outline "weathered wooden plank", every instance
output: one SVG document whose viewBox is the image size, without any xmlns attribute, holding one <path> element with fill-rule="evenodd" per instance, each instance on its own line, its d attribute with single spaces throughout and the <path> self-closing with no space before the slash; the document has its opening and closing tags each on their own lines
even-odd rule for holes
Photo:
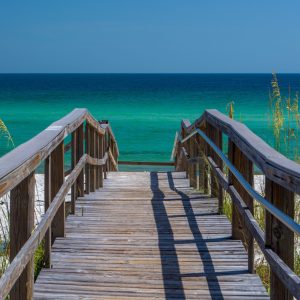
<svg viewBox="0 0 300 300">
<path fill-rule="evenodd" d="M 219 201 L 219 212 L 223 214 L 223 191 L 222 187 L 218 182 L 216 178 L 211 173 L 211 193 L 212 197 L 218 197 Z M 222 132 L 217 128 L 216 128 L 208 122 L 206 122 L 206 131 L 207 135 L 214 143 L 221 151 L 222 149 Z M 214 151 L 208 145 L 208 151 L 207 155 L 211 157 L 215 162 L 218 167 L 222 172 L 223 168 L 223 163 L 222 161 Z"/>
<path fill-rule="evenodd" d="M 90 151 L 90 146 L 91 132 L 90 127 L 88 123 L 86 123 L 85 128 L 85 153 L 90 156 L 91 150 Z M 88 163 L 85 167 L 85 193 L 88 194 L 90 193 L 90 166 Z"/>
<path fill-rule="evenodd" d="M 34 213 L 35 191 L 35 176 L 33 172 L 29 176 L 20 183 L 11 191 L 10 206 L 10 261 L 12 262 L 22 247 L 30 236 L 34 227 Z M 33 293 L 34 271 L 34 262 L 32 258 L 27 264 L 22 274 L 14 285 L 10 293 L 10 299 L 15 300 L 27 300 L 32 299 Z"/>
<path fill-rule="evenodd" d="M 45 160 L 44 173 L 44 213 L 47 213 L 46 212 L 49 207 L 51 203 L 51 180 L 50 182 L 51 176 L 51 156 L 50 156 Z M 51 236 L 52 236 L 51 232 L 51 228 L 50 226 L 45 235 L 44 244 L 44 256 L 45 266 L 49 268 L 51 267 L 51 249 L 52 241 Z"/>
<path fill-rule="evenodd" d="M 104 155 L 105 151 L 104 150 L 104 136 L 100 136 L 99 139 L 99 158 L 102 159 Z M 101 166 L 103 165 L 99 166 L 99 187 L 103 187 L 103 166 Z"/>
<path fill-rule="evenodd" d="M 115 144 L 116 149 L 116 153 L 118 157 L 119 155 L 119 151 L 116 139 L 113 132 L 111 127 L 109 123 L 110 122 L 105 121 L 105 123 L 102 123 L 101 121 L 99 122 L 101 127 L 110 135 Z"/>
<path fill-rule="evenodd" d="M 78 136 L 77 135 L 77 131 L 75 131 L 72 133 L 71 144 L 71 170 L 73 170 L 76 165 L 78 161 L 77 156 L 78 150 L 77 152 L 77 147 L 78 143 L 77 140 Z M 71 189 L 71 214 L 74 214 L 75 212 L 75 208 L 77 196 L 77 189 L 76 180 L 75 182 Z"/>
<path fill-rule="evenodd" d="M 244 223 L 247 227 L 256 241 L 272 270 L 282 282 L 289 291 L 296 299 L 300 299 L 300 279 L 292 270 L 278 255 L 270 246 L 266 248 L 266 242 L 264 236 L 264 234 L 250 211 L 248 207 L 235 189 L 234 186 L 230 185 L 224 174 L 216 167 L 212 160 L 209 159 L 210 164 L 211 163 L 216 175 L 219 179 L 223 187 L 230 195 L 240 213 L 243 217 Z M 270 226 L 270 222 L 268 220 L 268 227 Z M 283 287 L 280 284 L 279 287 Z"/>
<path fill-rule="evenodd" d="M 108 160 L 111 166 L 111 167 L 110 171 L 118 171 L 118 165 L 110 149 L 109 149 L 108 153 L 109 157 L 109 160 Z"/>
<path fill-rule="evenodd" d="M 100 159 L 100 137 L 97 133 L 95 136 L 95 153 L 94 157 L 97 157 L 95 158 Z M 95 188 L 98 189 L 99 189 L 100 185 L 100 166 L 96 166 L 95 170 L 96 174 L 96 184 Z"/>
<path fill-rule="evenodd" d="M 89 113 L 86 109 L 75 109 L 63 118 L 53 123 L 47 128 L 39 134 L 27 142 L 17 147 L 17 148 L 0 158 L 0 163 L 1 167 L 0 172 L 0 197 L 7 193 L 9 191 L 36 169 L 41 162 L 48 157 L 53 150 L 63 141 L 66 136 L 78 128 L 85 121 L 98 132 L 98 134 L 105 135 L 105 130 Z M 109 125 L 107 129 L 114 141 L 118 156 L 118 148 L 112 131 Z"/>
<path fill-rule="evenodd" d="M 51 154 L 51 160 L 50 169 L 51 167 L 50 176 L 50 184 L 51 188 L 50 193 L 52 202 L 64 182 L 65 177 L 64 176 L 64 145 L 62 141 Z M 52 223 L 51 229 L 52 237 L 52 244 L 57 237 L 65 237 L 65 202 L 63 201 Z"/>
<path fill-rule="evenodd" d="M 42 271 L 35 285 L 36 299 L 58 299 L 67 299 L 70 295 L 76 299 L 77 297 L 113 299 L 155 299 L 183 299 L 182 295 L 189 299 L 212 299 L 219 298 L 242 299 L 268 299 L 268 296 L 257 275 L 247 273 L 247 255 L 241 242 L 230 239 L 231 227 L 225 216 L 217 214 L 218 200 L 195 192 L 189 185 L 184 173 L 144 173 L 112 172 L 108 176 L 103 189 L 78 199 L 76 213 L 68 217 L 66 225 L 67 237 L 57 239 L 53 247 L 53 269 Z"/>
<path fill-rule="evenodd" d="M 265 230 L 266 238 L 266 246 L 271 248 L 293 271 L 294 267 L 294 233 L 268 212 L 266 212 L 266 226 Z M 288 215 L 293 218 L 295 213 L 294 204 L 294 194 L 285 188 L 266 178 L 266 198 L 274 205 Z M 280 277 L 278 277 L 271 269 L 270 280 L 270 289 L 271 299 L 278 300 L 289 300 L 294 299 L 292 295 L 284 285 Z"/>
<path fill-rule="evenodd" d="M 229 118 L 216 110 L 212 109 L 206 111 L 201 121 L 205 119 L 218 128 L 230 138 L 241 150 L 247 157 L 250 160 L 258 166 L 262 171 L 265 174 L 273 181 L 284 186 L 288 189 L 300 194 L 300 166 L 298 164 L 279 153 L 251 131 L 243 124 Z"/>
<path fill-rule="evenodd" d="M 232 210 L 232 234 L 235 239 L 242 240 L 248 252 L 249 262 L 249 271 L 254 273 L 254 241 L 251 233 L 245 228 L 243 219 L 233 201 Z M 230 160 L 238 171 L 242 174 L 245 180 L 248 181 L 251 186 L 253 186 L 254 175 L 253 172 L 253 164 L 234 143 L 229 139 L 228 151 L 228 155 Z M 233 184 L 233 185 L 242 198 L 246 204 L 251 214 L 254 214 L 254 210 L 253 201 L 252 197 L 248 194 L 235 177 L 229 171 L 229 184 Z"/>
<path fill-rule="evenodd" d="M 89 154 L 91 157 L 95 157 L 96 150 L 95 147 L 95 130 L 94 132 L 93 128 L 89 127 L 89 148 Z M 90 165 L 89 167 L 89 171 L 90 175 L 89 174 L 90 186 L 90 192 L 95 192 L 96 186 L 96 168 L 94 165 Z"/>
<path fill-rule="evenodd" d="M 107 132 L 106 132 L 103 138 L 104 139 L 103 141 L 104 153 L 108 152 L 107 136 Z M 104 179 L 107 179 L 108 165 L 108 160 L 107 160 L 103 168 L 104 174 Z"/>
<path fill-rule="evenodd" d="M 0 299 L 4 299 L 8 295 L 14 284 L 18 279 L 32 258 L 35 251 L 44 238 L 45 235 L 57 213 L 64 201 L 66 195 L 86 163 L 87 158 L 85 154 L 79 162 L 70 175 L 66 180 L 61 188 L 52 201 L 49 207 L 36 229 L 32 233 L 29 239 L 27 240 L 22 248 L 15 257 L 7 269 L 4 274 L 0 279 Z"/>
<path fill-rule="evenodd" d="M 77 163 L 78 163 L 84 153 L 84 127 L 82 123 L 78 128 L 77 131 L 77 142 L 76 151 L 77 149 L 76 159 Z M 79 175 L 76 182 L 77 190 L 77 196 L 81 196 L 80 197 L 84 196 L 84 171 L 82 171 Z"/>
</svg>

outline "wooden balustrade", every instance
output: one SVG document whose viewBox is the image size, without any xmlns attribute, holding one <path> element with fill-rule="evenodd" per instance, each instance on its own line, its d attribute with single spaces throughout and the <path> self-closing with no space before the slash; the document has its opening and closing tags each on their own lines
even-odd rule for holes
<svg viewBox="0 0 300 300">
<path fill-rule="evenodd" d="M 215 110 L 208 110 L 191 125 L 187 120 L 182 121 L 180 133 L 176 135 L 177 141 L 174 145 L 173 154 L 176 170 L 185 170 L 193 187 L 195 170 L 190 166 L 197 166 L 202 178 L 198 185 L 202 189 L 207 193 L 208 179 L 210 180 L 211 196 L 219 198 L 219 213 L 223 212 L 223 191 L 227 190 L 232 200 L 232 237 L 242 240 L 248 253 L 248 264 L 249 272 L 255 272 L 254 263 L 254 241 L 255 239 L 270 266 L 271 271 L 270 280 L 270 293 L 271 299 L 290 300 L 294 297 L 300 300 L 300 278 L 293 272 L 294 266 L 294 233 L 300 234 L 300 226 L 293 221 L 294 215 L 294 196 L 300 193 L 300 165 L 288 159 L 274 150 L 252 132 L 244 125 L 229 118 Z M 258 167 L 266 178 L 265 191 L 265 199 L 253 190 L 254 172 L 254 166 Z M 264 233 L 260 228 L 253 215 L 254 197 L 265 209 L 266 215 Z M 222 135 L 228 135 L 228 157 L 222 151 Z M 210 175 L 207 174 L 207 167 L 208 163 L 210 167 Z M 228 168 L 228 174 L 224 170 L 224 163 Z"/>
<path fill-rule="evenodd" d="M 51 246 L 56 238 L 65 236 L 65 219 L 66 215 L 65 200 L 67 193 L 71 188 L 71 213 L 74 214 L 76 209 L 76 199 L 103 186 L 103 180 L 104 166 L 108 164 L 110 168 L 104 171 L 116 171 L 119 152 L 115 138 L 109 125 L 103 126 L 91 116 L 86 109 L 76 109 L 65 117 L 51 125 L 38 135 L 26 143 L 0 158 L 0 197 L 10 192 L 10 259 L 11 263 L 0 279 L 0 299 L 4 299 L 10 293 L 10 299 L 33 299 L 34 267 L 34 252 L 43 240 L 45 253 L 44 259 L 45 267 L 51 267 Z M 35 171 L 42 161 L 44 161 L 44 198 L 45 212 L 38 226 L 34 229 L 35 176 Z M 71 150 L 71 169 L 67 172 L 68 176 L 66 180 L 64 167 L 65 163 L 64 153 Z M 112 147 L 105 150 L 104 145 L 104 135 L 109 139 Z M 71 134 L 71 142 L 64 147 L 64 139 Z"/>
</svg>

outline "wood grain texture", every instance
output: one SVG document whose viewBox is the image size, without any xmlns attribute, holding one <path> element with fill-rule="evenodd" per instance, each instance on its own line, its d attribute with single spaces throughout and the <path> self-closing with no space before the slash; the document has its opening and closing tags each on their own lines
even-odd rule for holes
<svg viewBox="0 0 300 300">
<path fill-rule="evenodd" d="M 73 111 L 61 119 L 53 123 L 43 131 L 27 142 L 17 147 L 17 148 L 0 158 L 0 197 L 4 195 L 19 183 L 38 167 L 41 162 L 48 157 L 51 153 L 64 139 L 68 135 L 78 128 L 85 122 L 95 130 L 97 134 L 104 135 L 107 130 L 114 141 L 115 147 L 118 155 L 118 149 L 117 144 L 110 126 L 105 129 L 91 116 L 87 109 L 74 109 Z"/>
<path fill-rule="evenodd" d="M 46 213 L 47 209 L 48 209 L 51 203 L 51 181 L 50 183 L 51 175 L 51 158 L 50 156 L 45 160 L 44 171 L 44 213 Z M 44 256 L 45 266 L 49 268 L 51 267 L 51 249 L 52 241 L 51 236 L 52 236 L 51 232 L 51 228 L 50 226 L 45 235 L 44 244 Z"/>
<path fill-rule="evenodd" d="M 231 227 L 226 217 L 218 214 L 218 200 L 199 193 L 189 187 L 189 183 L 183 172 L 153 173 L 144 172 L 138 173 L 114 172 L 108 174 L 108 179 L 104 181 L 104 188 L 78 199 L 75 215 L 69 215 L 66 222 L 66 238 L 58 238 L 53 245 L 53 268 L 42 270 L 35 284 L 34 299 L 269 299 L 259 277 L 248 273 L 247 255 L 241 242 L 230 239 Z"/>
<path fill-rule="evenodd" d="M 8 295 L 14 284 L 18 279 L 32 258 L 37 247 L 41 243 L 53 220 L 60 208 L 64 201 L 64 199 L 71 187 L 82 170 L 87 160 L 86 154 L 84 155 L 74 169 L 70 175 L 66 180 L 52 201 L 49 207 L 42 218 L 36 229 L 32 233 L 21 249 L 17 254 L 8 267 L 0 279 L 0 299 L 6 299 L 7 294 Z"/>
<path fill-rule="evenodd" d="M 91 139 L 91 132 L 90 127 L 88 123 L 86 123 L 85 128 L 85 153 L 88 155 L 90 155 L 91 151 L 90 149 Z M 90 190 L 90 165 L 87 164 L 85 167 L 85 193 L 88 194 L 89 194 Z"/>
<path fill-rule="evenodd" d="M 95 153 L 94 157 L 96 157 L 98 159 L 102 158 L 100 156 L 100 136 L 96 134 L 95 139 Z M 96 189 L 99 189 L 100 185 L 100 166 L 96 166 Z"/>
<path fill-rule="evenodd" d="M 84 127 L 82 123 L 78 128 L 77 131 L 77 143 L 76 147 L 77 153 L 76 158 L 78 163 L 81 157 L 83 156 L 84 152 Z M 84 171 L 82 171 L 79 175 L 76 181 L 77 191 L 77 197 L 80 196 L 84 196 Z"/>
<path fill-rule="evenodd" d="M 107 124 L 100 124 L 100 125 L 107 133 L 112 139 L 114 143 L 116 148 L 116 153 L 118 157 L 119 155 L 119 151 L 116 139 L 113 132 L 111 127 L 109 123 L 105 123 Z"/>
<path fill-rule="evenodd" d="M 111 166 L 110 172 L 111 171 L 118 171 L 118 165 L 110 149 L 109 148 L 108 154 L 109 160 L 108 160 Z"/>
<path fill-rule="evenodd" d="M 254 241 L 252 236 L 245 226 L 244 221 L 236 206 L 235 206 L 233 201 L 232 210 L 232 234 L 235 239 L 242 240 L 248 252 L 249 262 L 249 271 L 254 273 Z M 253 186 L 254 175 L 253 172 L 253 164 L 234 143 L 229 138 L 228 143 L 228 156 L 230 160 L 235 167 L 249 184 Z M 229 184 L 232 184 L 240 195 L 247 206 L 252 215 L 254 212 L 253 198 L 249 195 L 241 185 L 237 179 L 229 171 Z"/>
<path fill-rule="evenodd" d="M 266 246 L 269 247 L 278 254 L 281 259 L 292 269 L 294 268 L 294 233 L 268 212 L 266 212 L 266 226 L 265 230 L 266 234 Z M 295 210 L 294 203 L 294 194 L 283 187 L 268 179 L 266 181 L 266 198 L 274 205 L 288 215 L 293 218 Z M 271 271 L 270 280 L 271 299 L 278 300 L 289 300 L 293 299 L 293 296 L 283 284 L 281 278 Z"/>
<path fill-rule="evenodd" d="M 89 139 L 90 137 L 89 150 L 89 155 L 92 157 L 96 157 L 95 155 L 96 151 L 95 147 L 96 143 L 95 144 L 96 135 L 95 130 L 91 127 L 89 127 L 90 132 Z M 90 176 L 89 174 L 90 180 L 90 192 L 95 192 L 96 186 L 96 168 L 94 165 L 90 165 L 89 168 Z"/>
<path fill-rule="evenodd" d="M 71 170 L 73 170 L 77 163 L 78 162 L 77 155 L 78 154 L 77 147 L 78 142 L 77 141 L 77 131 L 74 131 L 71 136 Z M 76 180 L 75 182 L 71 189 L 71 213 L 74 214 L 75 212 L 75 208 L 77 196 L 77 185 Z"/>
<path fill-rule="evenodd" d="M 99 139 L 99 158 L 102 159 L 104 155 L 105 151 L 104 150 L 104 146 L 103 142 L 104 140 L 104 136 L 100 136 Z M 100 188 L 103 187 L 103 179 L 104 181 L 103 172 L 103 166 L 101 166 L 103 165 L 99 166 L 99 186 Z"/>
<path fill-rule="evenodd" d="M 10 262 L 14 261 L 13 260 L 31 235 L 34 227 L 34 213 L 35 191 L 35 178 L 34 173 L 32 173 L 20 183 L 11 191 L 10 208 Z M 34 262 L 32 258 L 27 264 L 22 274 L 14 285 L 10 293 L 10 300 L 28 300 L 32 299 L 33 293 L 34 271 Z"/>
<path fill-rule="evenodd" d="M 190 133 L 198 126 L 200 126 L 203 122 L 208 121 L 225 134 L 241 149 L 248 159 L 257 165 L 268 178 L 292 191 L 300 194 L 300 168 L 299 164 L 289 159 L 275 150 L 254 133 L 245 125 L 226 116 L 215 109 L 209 109 L 198 119 L 185 130 Z"/>
<path fill-rule="evenodd" d="M 222 133 L 219 129 L 214 127 L 213 125 L 208 122 L 206 122 L 206 131 L 207 135 L 214 143 L 218 148 L 222 150 Z M 211 195 L 214 197 L 218 197 L 219 203 L 219 212 L 223 214 L 223 192 L 222 188 L 218 183 L 217 179 L 211 174 Z M 223 170 L 223 163 L 222 161 L 214 151 L 208 146 L 207 153 L 208 156 L 212 157 L 212 158 L 215 162 L 220 170 Z"/>
<path fill-rule="evenodd" d="M 51 191 L 50 189 L 51 201 L 54 199 L 64 182 L 64 146 L 63 142 L 57 146 L 55 150 L 51 154 L 51 160 L 50 169 L 51 167 L 50 176 L 51 176 L 50 181 Z M 52 244 L 57 237 L 65 237 L 65 202 L 63 201 L 52 223 L 51 229 L 52 239 Z"/>
<path fill-rule="evenodd" d="M 211 165 L 214 172 L 223 188 L 228 192 L 232 199 L 242 218 L 245 225 L 254 238 L 271 268 L 273 274 L 283 283 L 276 286 L 276 284 L 272 290 L 273 296 L 276 296 L 276 291 L 277 287 L 283 291 L 284 290 L 284 295 L 292 294 L 296 299 L 300 299 L 300 278 L 293 271 L 293 263 L 291 263 L 291 252 L 293 251 L 293 247 L 285 247 L 292 242 L 289 234 L 284 237 L 288 242 L 286 245 L 279 240 L 277 246 L 274 237 L 273 239 L 273 245 L 274 249 L 272 249 L 270 243 L 272 231 L 270 219 L 267 215 L 266 238 L 265 240 L 265 234 L 262 230 L 250 211 L 249 208 L 233 185 L 229 183 L 223 172 L 218 168 L 213 160 L 208 156 L 208 160 Z M 278 229 L 276 229 L 276 222 L 274 222 L 275 233 L 278 233 Z M 289 292 L 281 288 L 283 284 Z M 288 262 L 289 266 L 282 260 L 284 259 Z M 278 255 L 284 255 L 283 259 Z M 283 295 L 280 291 L 277 295 Z M 288 248 L 286 252 L 283 249 Z M 270 190 L 268 190 L 269 195 L 270 197 Z M 278 253 L 275 252 L 279 249 Z"/>
</svg>

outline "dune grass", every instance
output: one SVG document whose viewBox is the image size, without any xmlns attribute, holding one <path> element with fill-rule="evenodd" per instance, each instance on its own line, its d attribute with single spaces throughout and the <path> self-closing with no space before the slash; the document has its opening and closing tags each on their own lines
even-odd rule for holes
<svg viewBox="0 0 300 300">
<path fill-rule="evenodd" d="M 9 204 L 10 198 L 8 193 L 0 199 L 0 277 L 7 268 L 9 264 L 9 251 L 10 247 L 9 234 Z M 0 142 L 8 143 L 13 149 L 15 146 L 12 136 L 9 131 L 7 127 L 2 119 L 0 119 Z M 34 256 L 35 268 L 34 273 L 36 278 L 39 272 L 44 264 L 44 248 L 42 243 L 36 251 Z M 36 188 L 37 191 L 37 185 Z"/>
<path fill-rule="evenodd" d="M 290 86 L 288 89 L 288 95 L 284 97 L 282 95 L 279 83 L 276 74 L 272 73 L 271 90 L 269 97 L 269 124 L 272 129 L 274 138 L 274 148 L 280 152 L 286 151 L 293 160 L 297 162 L 300 161 L 298 152 L 299 146 L 300 121 L 298 100 L 299 100 L 297 91 L 292 97 Z M 256 272 L 260 277 L 268 292 L 270 288 L 270 268 L 267 262 L 257 244 L 255 244 L 255 268 Z M 262 230 L 264 230 L 265 224 L 265 210 L 260 204 L 254 201 L 254 216 Z M 300 241 L 298 236 L 295 236 L 294 265 L 295 274 L 300 275 Z M 232 221 L 232 202 L 230 196 L 225 192 L 224 199 L 223 210 L 228 219 Z M 295 196 L 295 221 L 299 223 L 300 221 L 300 200 L 298 195 Z M 234 102 L 232 101 L 225 107 L 230 118 L 233 118 L 234 114 Z M 257 189 L 257 190 L 263 197 L 265 188 L 264 180 L 261 180 Z"/>
<path fill-rule="evenodd" d="M 0 277 L 9 264 L 9 204 L 8 206 L 9 200 L 9 195 L 5 195 L 4 197 L 0 198 Z M 14 143 L 11 135 L 7 127 L 2 119 L 0 117 L 0 142 L 4 142 L 8 143 L 14 147 Z"/>
</svg>

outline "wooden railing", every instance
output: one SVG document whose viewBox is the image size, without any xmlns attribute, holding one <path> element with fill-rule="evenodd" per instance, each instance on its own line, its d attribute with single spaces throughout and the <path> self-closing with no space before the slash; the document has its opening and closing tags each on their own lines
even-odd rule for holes
<svg viewBox="0 0 300 300">
<path fill-rule="evenodd" d="M 21 145 L 0 159 L 0 197 L 10 192 L 10 263 L 0 280 L 0 299 L 4 299 L 10 293 L 10 300 L 21 299 L 32 299 L 33 295 L 34 269 L 34 254 L 39 245 L 44 241 L 45 258 L 45 267 L 51 267 L 51 247 L 56 237 L 65 237 L 65 197 L 71 188 L 71 214 L 75 213 L 76 199 L 103 186 L 103 179 L 109 171 L 116 171 L 119 153 L 116 141 L 110 126 L 107 122 L 97 122 L 86 109 L 75 109 L 71 113 L 51 125 L 31 140 Z M 45 174 L 44 191 L 45 211 L 38 226 L 34 229 L 35 175 L 36 168 L 44 161 Z M 64 155 L 65 151 L 71 150 L 71 169 L 65 172 L 64 167 Z M 71 143 L 65 146 L 64 139 L 71 134 Z"/>
<path fill-rule="evenodd" d="M 300 165 L 288 159 L 269 146 L 244 125 L 227 117 L 216 110 L 208 110 L 192 124 L 185 119 L 181 124 L 181 132 L 176 134 L 173 152 L 176 170 L 187 172 L 191 186 L 202 189 L 206 193 L 210 192 L 212 197 L 218 197 L 219 213 L 223 213 L 223 190 L 227 191 L 232 200 L 232 237 L 243 241 L 248 253 L 248 266 L 250 272 L 254 272 L 254 240 L 258 244 L 270 267 L 270 293 L 271 299 L 285 300 L 295 298 L 300 299 L 300 279 L 294 272 L 294 234 L 300 235 L 300 225 L 294 221 L 294 202 L 295 194 L 300 194 Z M 254 166 L 260 169 L 265 178 L 265 193 L 264 197 L 254 190 Z M 263 232 L 254 217 L 254 199 L 265 209 L 265 227 Z M 226 156 L 222 150 L 224 136 L 228 141 L 228 155 Z"/>
</svg>

